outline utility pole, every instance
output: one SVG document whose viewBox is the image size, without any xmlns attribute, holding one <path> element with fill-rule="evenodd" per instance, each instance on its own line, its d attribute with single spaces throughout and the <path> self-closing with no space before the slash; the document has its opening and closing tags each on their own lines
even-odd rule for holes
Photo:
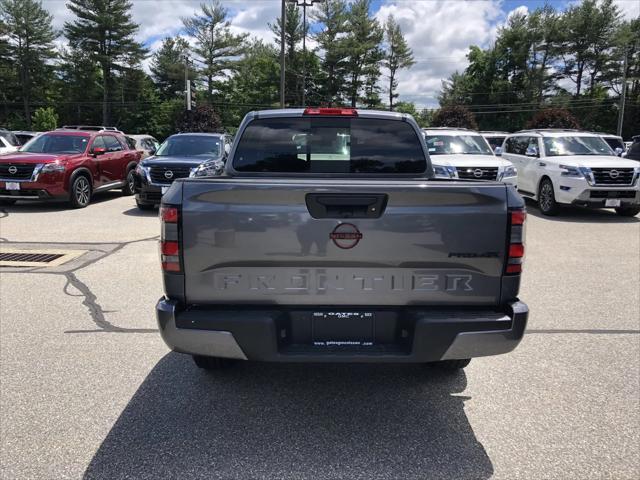
<svg viewBox="0 0 640 480">
<path fill-rule="evenodd" d="M 280 104 L 281 108 L 285 108 L 285 34 L 286 12 L 286 0 L 281 0 L 281 41 L 280 64 L 281 71 L 280 74 Z"/>
<path fill-rule="evenodd" d="M 624 116 L 626 93 L 627 81 L 626 74 L 627 70 L 628 52 L 628 46 L 625 46 L 624 53 L 623 71 L 622 84 L 622 88 L 620 102 L 618 118 L 617 133 L 618 137 L 622 135 L 622 131 Z"/>
<path fill-rule="evenodd" d="M 306 46 L 307 26 L 306 11 L 307 7 L 312 7 L 314 3 L 317 3 L 323 0 L 289 0 L 287 1 L 295 2 L 297 6 L 303 8 L 303 50 L 302 83 L 302 107 L 306 106 Z"/>
<path fill-rule="evenodd" d="M 186 110 L 191 112 L 191 83 L 189 77 L 189 66 L 188 57 L 189 56 L 185 55 L 185 84 Z"/>
</svg>

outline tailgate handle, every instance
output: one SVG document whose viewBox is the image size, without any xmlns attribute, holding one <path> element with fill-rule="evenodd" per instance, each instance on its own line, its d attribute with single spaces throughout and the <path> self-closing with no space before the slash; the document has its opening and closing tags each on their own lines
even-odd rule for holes
<svg viewBox="0 0 640 480">
<path fill-rule="evenodd" d="M 334 218 L 338 219 L 349 218 L 379 218 L 385 210 L 387 203 L 387 194 L 338 194 L 310 193 L 306 195 L 306 205 L 311 216 L 318 219 L 325 218 Z"/>
</svg>

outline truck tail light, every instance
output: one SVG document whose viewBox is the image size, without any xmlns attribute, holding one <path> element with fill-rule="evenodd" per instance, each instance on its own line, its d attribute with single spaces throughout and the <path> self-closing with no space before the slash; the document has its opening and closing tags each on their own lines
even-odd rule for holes
<svg viewBox="0 0 640 480">
<path fill-rule="evenodd" d="M 346 116 L 353 117 L 358 116 L 357 110 L 353 108 L 306 108 L 304 111 L 304 115 L 327 116 Z"/>
<path fill-rule="evenodd" d="M 182 273 L 181 258 L 181 250 L 179 230 L 180 224 L 180 211 L 177 206 L 163 205 L 160 209 L 159 215 L 161 220 L 161 234 L 160 249 L 162 270 L 165 272 L 178 273 Z"/>
<path fill-rule="evenodd" d="M 507 260 L 505 268 L 505 274 L 512 275 L 517 275 L 521 274 L 525 251 L 525 231 L 526 211 L 522 209 L 509 210 L 509 239 Z"/>
</svg>

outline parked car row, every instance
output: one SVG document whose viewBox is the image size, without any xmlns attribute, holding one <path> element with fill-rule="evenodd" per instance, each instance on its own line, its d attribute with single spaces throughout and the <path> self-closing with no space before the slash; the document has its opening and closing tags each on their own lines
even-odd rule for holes
<svg viewBox="0 0 640 480">
<path fill-rule="evenodd" d="M 541 212 L 546 215 L 556 215 L 563 203 L 600 208 L 614 208 L 619 215 L 632 216 L 640 213 L 640 162 L 640 136 L 636 137 L 624 158 L 617 158 L 622 140 L 615 136 L 574 130 L 525 130 L 511 134 L 504 132 L 481 132 L 460 128 L 429 128 L 421 131 L 437 178 L 500 181 L 515 186 L 522 195 L 538 202 Z M 95 192 L 121 187 L 126 194 L 135 194 L 137 207 L 143 210 L 154 208 L 174 181 L 179 178 L 218 175 L 222 173 L 233 139 L 225 133 L 183 133 L 172 135 L 161 145 L 150 135 L 126 135 L 114 127 L 73 125 L 34 137 L 18 151 L 0 157 L 0 202 L 7 204 L 18 200 L 66 199 L 75 207 L 86 206 Z M 313 136 L 297 134 L 292 140 L 297 150 L 297 157 L 303 158 L 310 141 L 317 142 Z M 340 135 L 337 151 L 348 151 L 351 147 L 350 136 Z M 8 143 L 17 141 L 15 134 L 0 130 L 0 139 Z"/>
</svg>

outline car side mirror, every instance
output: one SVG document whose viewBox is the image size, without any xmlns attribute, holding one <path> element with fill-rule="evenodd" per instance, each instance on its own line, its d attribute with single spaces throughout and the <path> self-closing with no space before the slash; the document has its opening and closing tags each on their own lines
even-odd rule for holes
<svg viewBox="0 0 640 480">
<path fill-rule="evenodd" d="M 494 151 L 494 152 L 496 156 L 501 156 L 502 154 L 502 148 L 500 147 L 496 147 Z"/>
<path fill-rule="evenodd" d="M 623 150 L 622 148 L 618 147 L 615 150 L 615 154 L 618 156 L 622 156 Z"/>
<path fill-rule="evenodd" d="M 533 146 L 529 146 L 526 150 L 525 155 L 529 157 L 538 157 L 538 150 L 537 148 Z"/>
<path fill-rule="evenodd" d="M 105 154 L 107 150 L 106 149 L 106 148 L 101 147 L 97 147 L 92 149 L 92 154 L 96 157 Z"/>
</svg>

